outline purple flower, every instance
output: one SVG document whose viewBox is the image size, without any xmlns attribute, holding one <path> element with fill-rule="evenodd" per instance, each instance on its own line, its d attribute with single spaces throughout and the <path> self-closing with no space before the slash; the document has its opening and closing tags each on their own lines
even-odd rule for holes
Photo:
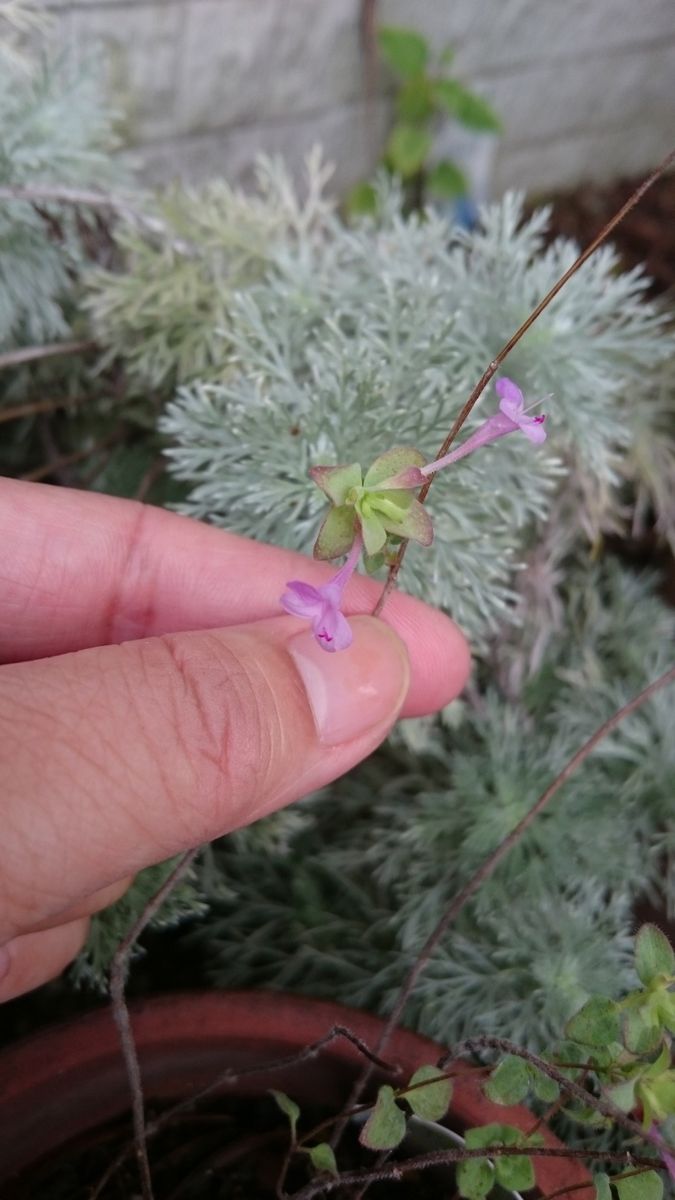
<svg viewBox="0 0 675 1200">
<path fill-rule="evenodd" d="M 287 613 L 309 620 L 316 640 L 323 649 L 330 652 L 346 649 L 351 645 L 353 638 L 351 627 L 340 609 L 343 592 L 356 567 L 362 547 L 362 539 L 358 535 L 345 563 L 333 578 L 320 588 L 300 580 L 287 582 L 287 591 L 280 597 L 280 603 Z"/>
<path fill-rule="evenodd" d="M 545 419 L 545 415 L 530 416 L 526 414 L 523 393 L 511 379 L 503 378 L 496 382 L 495 389 L 500 399 L 499 408 L 501 413 L 511 423 L 514 428 L 519 428 L 531 442 L 538 444 L 543 443 L 547 436 L 543 426 Z"/>
<path fill-rule="evenodd" d="M 522 392 L 511 380 L 504 378 L 497 381 L 496 390 L 500 398 L 499 411 L 486 419 L 482 425 L 463 443 L 442 458 L 422 467 L 420 471 L 420 476 L 427 477 L 501 437 L 520 430 L 532 443 L 543 443 L 547 436 L 544 426 L 545 415 L 529 416 L 526 412 Z"/>
</svg>

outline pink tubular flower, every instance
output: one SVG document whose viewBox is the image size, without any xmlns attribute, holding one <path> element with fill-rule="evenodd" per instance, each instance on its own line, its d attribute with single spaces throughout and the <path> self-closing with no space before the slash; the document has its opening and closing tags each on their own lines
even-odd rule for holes
<svg viewBox="0 0 675 1200">
<path fill-rule="evenodd" d="M 500 398 L 499 411 L 491 416 L 460 446 L 451 451 L 442 458 L 421 468 L 420 475 L 427 477 L 478 449 L 507 434 L 521 430 L 531 442 L 539 444 L 545 442 L 547 434 L 544 428 L 545 415 L 529 416 L 525 410 L 525 404 L 522 392 L 513 381 L 504 378 L 497 381 L 495 389 Z"/>
<path fill-rule="evenodd" d="M 495 389 L 500 399 L 499 409 L 501 413 L 513 426 L 521 430 L 532 443 L 539 444 L 546 440 L 546 433 L 543 427 L 546 415 L 529 416 L 525 411 L 524 399 L 521 390 L 510 380 L 505 377 L 496 382 Z"/>
<path fill-rule="evenodd" d="M 359 535 L 355 540 L 346 562 L 328 583 L 319 587 L 298 580 L 287 582 L 287 591 L 280 597 L 280 603 L 287 613 L 311 621 L 312 631 L 319 645 L 329 653 L 348 648 L 352 643 L 353 635 L 350 625 L 340 609 L 343 592 L 356 567 L 362 548 L 362 540 Z"/>
</svg>

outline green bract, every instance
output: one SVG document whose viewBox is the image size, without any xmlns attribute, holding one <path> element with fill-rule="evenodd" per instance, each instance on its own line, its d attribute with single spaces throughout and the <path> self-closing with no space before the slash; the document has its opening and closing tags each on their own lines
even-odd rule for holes
<svg viewBox="0 0 675 1200">
<path fill-rule="evenodd" d="M 333 559 L 348 553 L 358 532 L 362 534 L 366 554 L 371 557 L 383 551 L 390 535 L 430 545 L 434 534 L 430 516 L 412 493 L 426 481 L 420 470 L 425 461 L 424 457 L 417 449 L 397 447 L 379 456 L 363 477 L 360 464 L 331 467 L 320 466 L 311 469 L 310 476 L 331 501 L 333 505 L 320 530 L 314 548 L 314 557 L 324 560 Z"/>
</svg>

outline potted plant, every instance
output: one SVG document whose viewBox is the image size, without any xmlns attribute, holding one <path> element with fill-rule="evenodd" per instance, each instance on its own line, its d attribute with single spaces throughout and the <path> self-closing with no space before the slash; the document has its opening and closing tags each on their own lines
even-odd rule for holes
<svg viewBox="0 0 675 1200">
<path fill-rule="evenodd" d="M 207 1195 L 214 1177 L 220 1181 L 220 1196 L 237 1195 L 241 1185 L 257 1196 L 318 1195 L 379 1181 L 402 1183 L 402 1197 L 440 1194 L 427 1189 L 455 1187 L 466 1200 L 481 1200 L 497 1184 L 518 1192 L 537 1186 L 544 1195 L 617 1191 L 619 1200 L 662 1195 L 659 1169 L 675 1170 L 666 1138 L 668 1120 L 675 1115 L 671 1039 L 675 1026 L 675 953 L 655 926 L 643 926 L 636 939 L 636 968 L 641 985 L 618 1002 L 593 996 L 568 1023 L 562 1040 L 543 1057 L 498 1038 L 480 1035 L 448 1050 L 406 1030 L 393 1029 L 381 1055 L 373 1053 L 386 1028 L 379 1018 L 331 1004 L 275 993 L 201 993 L 154 998 L 133 1007 L 132 1026 L 149 1120 L 145 1133 L 160 1190 L 153 1195 Z M 129 1109 L 129 1087 L 112 1013 L 105 1009 L 32 1037 L 0 1055 L 0 1112 L 4 1133 L 0 1156 L 0 1180 L 7 1200 L 29 1195 L 115 1195 L 120 1186 L 133 1187 L 134 1162 L 127 1125 L 118 1120 Z M 563 1104 L 573 1120 L 630 1135 L 630 1149 L 607 1149 L 606 1137 L 567 1150 L 545 1124 Z M 455 1055 L 497 1050 L 497 1064 L 476 1066 Z M 611 1177 L 600 1171 L 592 1181 L 584 1162 L 620 1164 Z M 331 1134 L 342 1120 L 348 1135 L 331 1146 Z M 357 1099 L 353 1088 L 367 1066 L 366 1088 Z M 164 1137 L 159 1155 L 151 1150 L 158 1135 Z M 203 1135 L 213 1121 L 217 1137 Z M 522 1107 L 529 1095 L 536 1111 Z"/>
</svg>

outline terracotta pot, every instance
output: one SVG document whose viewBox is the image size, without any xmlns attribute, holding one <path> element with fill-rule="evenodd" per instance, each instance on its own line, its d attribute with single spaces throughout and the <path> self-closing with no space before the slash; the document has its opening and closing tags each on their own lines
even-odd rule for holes
<svg viewBox="0 0 675 1200">
<path fill-rule="evenodd" d="M 373 1047 L 383 1024 L 377 1017 L 331 1003 L 273 992 L 233 993 L 207 992 L 157 996 L 132 1006 L 132 1021 L 141 1064 L 146 1101 L 184 1098 L 206 1086 L 227 1067 L 242 1068 L 291 1054 L 325 1035 L 335 1025 L 344 1025 Z M 38 1033 L 0 1054 L 0 1184 L 7 1183 L 23 1169 L 87 1131 L 123 1114 L 129 1107 L 128 1087 L 113 1019 L 107 1009 Z M 242 1079 L 227 1091 L 244 1096 L 258 1095 L 273 1086 L 289 1093 L 302 1106 L 316 1101 L 340 1108 L 364 1059 L 352 1044 L 340 1037 L 321 1050 L 321 1055 L 280 1071 Z M 480 1085 L 485 1073 L 467 1064 L 458 1064 L 451 1108 L 447 1123 L 459 1128 L 499 1121 L 529 1129 L 533 1115 L 522 1107 L 500 1107 L 485 1099 Z M 590 1176 L 581 1163 L 552 1158 L 535 1159 L 537 1183 L 544 1194 L 589 1182 L 589 1190 L 574 1191 L 572 1200 L 591 1200 Z M 386 1060 L 400 1064 L 405 1079 L 421 1064 L 435 1061 L 441 1053 L 436 1043 L 405 1030 L 398 1030 L 387 1049 Z M 548 1130 L 543 1130 L 547 1144 L 561 1145 Z"/>
</svg>

